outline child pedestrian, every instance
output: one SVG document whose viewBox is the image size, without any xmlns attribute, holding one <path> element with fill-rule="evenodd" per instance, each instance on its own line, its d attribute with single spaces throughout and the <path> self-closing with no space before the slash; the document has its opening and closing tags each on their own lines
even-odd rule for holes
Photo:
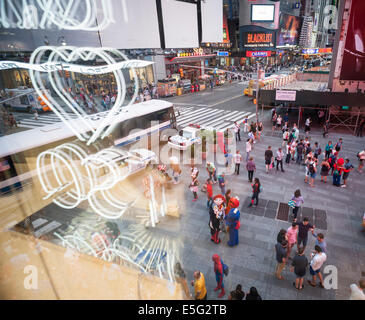
<svg viewBox="0 0 365 320">
<path fill-rule="evenodd" d="M 255 198 L 256 200 L 255 207 L 256 205 L 257 207 L 259 199 L 258 198 L 259 194 L 261 191 L 261 186 L 260 182 L 258 178 L 255 178 L 254 183 L 250 186 L 252 186 L 252 192 L 251 203 L 247 206 L 251 208 L 254 203 Z"/>
</svg>

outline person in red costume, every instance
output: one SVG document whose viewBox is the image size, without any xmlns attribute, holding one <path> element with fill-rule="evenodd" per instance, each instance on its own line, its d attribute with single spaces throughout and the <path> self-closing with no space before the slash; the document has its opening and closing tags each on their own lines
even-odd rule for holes
<svg viewBox="0 0 365 320">
<path fill-rule="evenodd" d="M 333 170 L 334 168 L 333 175 L 333 185 L 340 187 L 340 183 L 342 172 L 344 168 L 343 166 L 344 164 L 344 160 L 343 158 L 339 158 L 335 164 L 334 162 Z"/>
<path fill-rule="evenodd" d="M 216 276 L 217 286 L 214 290 L 215 291 L 219 291 L 217 290 L 221 289 L 221 291 L 217 298 L 219 298 L 223 297 L 225 295 L 225 291 L 224 287 L 223 278 L 224 274 L 223 273 L 223 264 L 221 259 L 218 254 L 214 254 L 212 257 L 212 261 L 214 262 L 214 271 Z"/>
<path fill-rule="evenodd" d="M 238 197 L 232 197 L 229 204 L 231 209 L 230 210 L 227 216 L 225 217 L 226 223 L 229 229 L 229 240 L 227 244 L 230 246 L 234 246 L 239 244 L 238 235 L 238 231 L 240 227 L 240 212 L 238 208 L 240 203 Z"/>
<path fill-rule="evenodd" d="M 220 243 L 219 235 L 220 229 L 220 220 L 224 218 L 225 208 L 225 198 L 223 195 L 219 194 L 220 195 L 216 195 L 213 199 L 213 205 L 211 206 L 209 211 L 210 215 L 210 220 L 209 224 L 211 231 L 211 241 L 213 241 L 218 244 L 219 243 Z"/>
</svg>

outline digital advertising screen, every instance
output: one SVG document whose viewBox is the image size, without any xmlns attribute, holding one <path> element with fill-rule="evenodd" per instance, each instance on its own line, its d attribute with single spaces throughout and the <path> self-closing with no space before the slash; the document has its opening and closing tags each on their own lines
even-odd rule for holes
<svg viewBox="0 0 365 320">
<path fill-rule="evenodd" d="M 269 5 L 263 4 L 252 4 L 251 7 L 251 21 L 254 22 L 274 22 L 275 6 L 274 4 L 267 4 Z"/>
<path fill-rule="evenodd" d="M 347 33 L 340 76 L 340 80 L 350 80 L 365 81 L 365 21 L 364 17 L 365 7 L 365 0 L 353 0 L 352 3 L 350 16 Z"/>
<path fill-rule="evenodd" d="M 275 31 L 257 31 L 253 32 L 245 32 L 243 35 L 243 46 L 245 49 L 254 48 L 275 48 L 276 39 L 276 35 Z"/>
<path fill-rule="evenodd" d="M 278 38 L 277 46 L 294 45 L 298 45 L 300 36 L 300 32 L 302 25 L 302 18 L 286 14 L 281 14 L 280 18 Z"/>
</svg>

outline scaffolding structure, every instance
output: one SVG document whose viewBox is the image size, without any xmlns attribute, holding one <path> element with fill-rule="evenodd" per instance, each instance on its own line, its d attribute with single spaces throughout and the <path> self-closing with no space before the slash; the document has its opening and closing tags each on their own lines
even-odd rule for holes
<svg viewBox="0 0 365 320">
<path fill-rule="evenodd" d="M 343 110 L 338 106 L 330 106 L 328 109 L 328 115 L 327 119 L 329 120 L 329 130 L 338 127 L 343 127 L 349 130 L 353 134 L 355 135 L 362 118 L 365 118 L 365 108 L 353 107 L 351 111 L 349 110 Z"/>
</svg>

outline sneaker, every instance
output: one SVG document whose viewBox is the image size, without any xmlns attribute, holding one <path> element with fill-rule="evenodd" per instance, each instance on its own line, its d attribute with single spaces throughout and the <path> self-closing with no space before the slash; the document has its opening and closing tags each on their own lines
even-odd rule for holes
<svg viewBox="0 0 365 320">
<path fill-rule="evenodd" d="M 343 188 L 346 188 L 346 185 L 344 184 L 340 186 Z"/>
<path fill-rule="evenodd" d="M 252 203 L 251 202 L 248 206 L 248 208 L 252 207 Z"/>
</svg>

